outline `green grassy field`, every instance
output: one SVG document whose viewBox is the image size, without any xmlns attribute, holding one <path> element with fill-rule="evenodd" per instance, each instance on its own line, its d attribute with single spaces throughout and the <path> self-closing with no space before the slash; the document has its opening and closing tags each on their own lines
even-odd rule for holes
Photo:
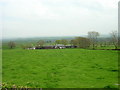
<svg viewBox="0 0 120 90">
<path fill-rule="evenodd" d="M 7 49 L 3 50 L 3 87 L 17 87 L 15 86 L 22 87 L 34 87 L 49 88 L 113 88 L 117 87 L 118 81 L 118 53 L 117 51 L 107 50 L 95 50 L 75 49 L 63 49 L 35 50 L 29 50 L 15 49 L 9 50 L 11 49 Z"/>
<path fill-rule="evenodd" d="M 1 83 L 2 85 L 2 49 L 0 49 L 0 90 L 2 88 Z M 0 47 L 1 47 L 1 46 L 0 45 Z"/>
</svg>

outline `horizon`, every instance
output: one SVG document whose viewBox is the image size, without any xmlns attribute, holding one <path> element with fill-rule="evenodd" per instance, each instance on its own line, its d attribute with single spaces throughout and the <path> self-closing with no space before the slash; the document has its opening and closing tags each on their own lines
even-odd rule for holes
<svg viewBox="0 0 120 90">
<path fill-rule="evenodd" d="M 36 37 L 38 36 L 34 37 L 19 37 L 5 38 L 0 39 L 4 41 L 5 40 L 19 40 L 32 39 L 38 39 L 38 38 L 42 40 L 43 39 L 44 39 L 48 38 L 46 39 L 50 38 L 49 39 L 53 38 L 51 39 L 55 38 L 59 38 L 64 39 L 69 38 L 82 37 L 87 37 L 87 35 L 81 35 L 77 36 L 43 36 L 39 37 L 41 36 Z M 105 34 L 98 36 L 98 38 L 109 38 L 111 36 L 108 34 Z"/>
</svg>

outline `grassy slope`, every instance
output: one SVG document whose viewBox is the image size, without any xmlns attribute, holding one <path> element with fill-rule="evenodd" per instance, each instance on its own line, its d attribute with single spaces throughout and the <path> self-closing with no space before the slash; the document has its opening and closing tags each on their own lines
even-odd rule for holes
<svg viewBox="0 0 120 90">
<path fill-rule="evenodd" d="M 118 58 L 117 51 L 94 50 L 74 49 L 69 49 L 41 50 L 19 50 L 19 49 L 13 50 L 3 50 L 3 83 L 7 83 L 9 87 L 9 85 L 13 85 L 13 84 L 21 86 L 35 87 L 50 88 L 50 87 L 55 88 L 65 88 L 63 87 L 70 88 L 102 88 L 108 86 L 116 87 L 115 84 L 118 83 L 117 78 L 117 72 L 111 70 L 118 70 L 118 65 L 117 67 L 118 62 Z"/>
</svg>

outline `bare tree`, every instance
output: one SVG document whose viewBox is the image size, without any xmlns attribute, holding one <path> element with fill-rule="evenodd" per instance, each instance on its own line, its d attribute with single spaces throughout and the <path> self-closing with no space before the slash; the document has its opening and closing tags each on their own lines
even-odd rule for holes
<svg viewBox="0 0 120 90">
<path fill-rule="evenodd" d="M 97 39 L 100 34 L 98 32 L 94 31 L 90 31 L 89 33 L 88 31 L 88 38 L 90 39 L 90 43 L 91 43 L 93 49 L 95 49 L 95 45 L 97 44 Z"/>
<path fill-rule="evenodd" d="M 117 31 L 113 31 L 109 34 L 111 35 L 111 39 L 112 43 L 115 47 L 116 50 L 118 47 L 118 32 Z"/>
<path fill-rule="evenodd" d="M 15 42 L 11 41 L 8 43 L 9 48 L 12 49 L 16 47 L 16 46 Z"/>
</svg>

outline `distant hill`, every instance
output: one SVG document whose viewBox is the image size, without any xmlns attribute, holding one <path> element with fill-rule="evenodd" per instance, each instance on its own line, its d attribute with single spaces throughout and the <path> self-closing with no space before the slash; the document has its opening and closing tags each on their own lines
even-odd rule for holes
<svg viewBox="0 0 120 90">
<path fill-rule="evenodd" d="M 33 37 L 27 38 L 12 38 L 6 39 L 2 39 L 4 43 L 5 42 L 13 41 L 18 42 L 36 42 L 40 40 L 48 41 L 52 41 L 64 39 L 70 40 L 75 38 L 77 36 L 66 36 L 62 37 L 63 36 L 59 37 L 35 37 L 31 38 Z"/>
<path fill-rule="evenodd" d="M 80 36 L 58 36 L 54 37 L 35 37 L 21 38 L 10 38 L 2 39 L 3 43 L 6 42 L 13 41 L 22 43 L 20 42 L 29 42 L 27 43 L 32 42 L 36 42 L 40 40 L 48 41 L 52 41 L 64 39 L 70 40 L 76 38 L 74 37 L 78 37 Z M 99 38 L 107 38 L 111 36 L 108 35 L 100 35 Z M 87 35 L 81 35 L 80 37 L 87 37 Z"/>
</svg>

